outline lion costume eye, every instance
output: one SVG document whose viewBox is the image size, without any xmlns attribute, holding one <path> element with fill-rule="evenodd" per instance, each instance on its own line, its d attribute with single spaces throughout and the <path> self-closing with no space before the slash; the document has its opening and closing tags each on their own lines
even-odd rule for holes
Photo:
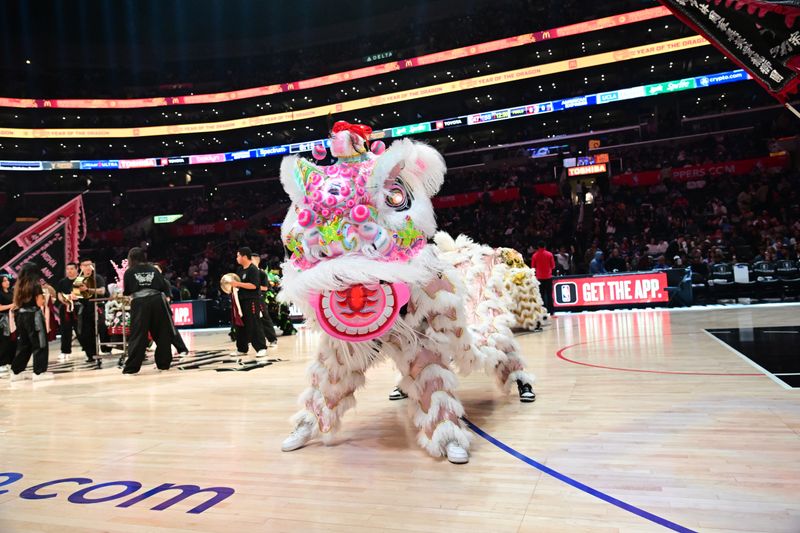
<svg viewBox="0 0 800 533">
<path fill-rule="evenodd" d="M 407 190 L 406 186 L 402 181 L 398 179 L 389 187 L 387 196 L 386 197 L 386 205 L 397 211 L 403 211 L 407 210 L 411 207 L 412 197 L 411 193 Z"/>
</svg>

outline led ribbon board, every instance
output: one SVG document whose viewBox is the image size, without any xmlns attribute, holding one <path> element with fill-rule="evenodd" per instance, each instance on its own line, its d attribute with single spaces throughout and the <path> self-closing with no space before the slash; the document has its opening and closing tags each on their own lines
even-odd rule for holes
<svg viewBox="0 0 800 533">
<path fill-rule="evenodd" d="M 561 111 L 577 107 L 592 106 L 644 97 L 709 87 L 753 79 L 742 69 L 726 72 L 587 95 L 573 98 L 534 103 L 498 110 L 378 130 L 373 132 L 370 139 L 380 139 L 476 125 Z M 329 147 L 330 139 L 320 139 L 304 142 L 234 152 L 139 159 L 133 161 L 146 162 L 153 167 L 180 166 L 217 163 L 309 152 L 318 144 Z M 81 170 L 134 168 L 124 163 L 133 160 L 48 161 L 0 161 L 0 170 L 16 170 L 20 171 L 81 169 Z"/>
<path fill-rule="evenodd" d="M 25 99 L 0 97 L 0 107 L 23 108 L 65 108 L 124 109 L 162 107 L 180 105 L 211 104 L 234 101 L 314 88 L 371 77 L 414 67 L 431 65 L 457 59 L 509 49 L 534 43 L 637 23 L 672 15 L 667 8 L 660 6 L 642 10 L 611 16 L 570 25 L 439 52 L 393 62 L 385 63 L 304 80 L 217 93 L 132 99 Z"/>
<path fill-rule="evenodd" d="M 217 122 L 121 128 L 66 129 L 44 129 L 0 128 L 0 137 L 15 138 L 43 138 L 64 139 L 87 138 L 132 138 L 207 133 L 211 133 L 297 121 L 413 100 L 540 77 L 565 72 L 690 49 L 711 44 L 701 36 L 690 37 L 591 55 L 460 80 L 379 95 L 306 109 Z"/>
</svg>

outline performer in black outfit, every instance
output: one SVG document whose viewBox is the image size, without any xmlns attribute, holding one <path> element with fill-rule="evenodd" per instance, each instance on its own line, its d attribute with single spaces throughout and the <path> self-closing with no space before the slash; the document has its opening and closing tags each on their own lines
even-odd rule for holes
<svg viewBox="0 0 800 533">
<path fill-rule="evenodd" d="M 270 347 L 276 346 L 278 341 L 275 331 L 275 327 L 271 317 L 267 306 L 265 297 L 266 293 L 269 289 L 269 281 L 268 276 L 265 270 L 260 269 L 260 256 L 257 254 L 252 254 L 252 263 L 258 268 L 260 278 L 259 287 L 261 292 L 260 299 L 262 318 L 262 325 L 265 335 Z"/>
<path fill-rule="evenodd" d="M 7 274 L 0 274 L 0 378 L 8 374 L 16 349 L 16 342 L 12 338 L 10 327 L 10 314 L 13 307 L 13 292 L 11 288 L 11 277 Z"/>
<path fill-rule="evenodd" d="M 188 356 L 188 350 L 182 337 L 175 327 L 171 309 L 170 310 L 170 321 L 174 335 L 171 343 L 176 349 L 178 354 L 182 357 Z M 170 303 L 174 294 L 173 287 L 169 280 L 164 278 L 169 288 L 167 293 L 168 295 L 167 302 Z M 158 264 L 153 264 L 154 268 L 163 276 L 163 272 L 161 268 Z"/>
<path fill-rule="evenodd" d="M 75 333 L 76 338 L 81 338 L 81 332 L 79 328 L 79 317 L 83 307 L 83 303 L 79 296 L 73 294 L 74 282 L 78 275 L 78 264 L 74 262 L 69 262 L 66 266 L 65 277 L 57 283 L 57 297 L 60 303 L 60 328 L 61 342 L 60 359 L 63 360 L 70 358 L 72 348 L 73 330 Z"/>
<path fill-rule="evenodd" d="M 257 357 L 266 357 L 267 350 L 261 317 L 261 293 L 260 289 L 261 279 L 260 271 L 251 260 L 252 252 L 249 247 L 241 247 L 237 253 L 237 262 L 241 267 L 236 271 L 242 281 L 231 283 L 232 287 L 238 289 L 238 298 L 241 306 L 243 326 L 236 326 L 236 342 L 238 354 L 243 356 L 248 353 L 250 343 L 257 352 Z"/>
<path fill-rule="evenodd" d="M 173 337 L 173 328 L 166 297 L 169 292 L 169 285 L 157 269 L 146 262 L 145 251 L 135 246 L 128 254 L 128 267 L 124 275 L 124 294 L 132 296 L 131 309 L 131 334 L 128 346 L 128 355 L 123 372 L 125 374 L 135 374 L 140 370 L 145 354 L 149 332 L 156 344 L 155 356 L 156 366 L 161 370 L 169 370 L 172 361 L 171 344 Z"/>
<path fill-rule="evenodd" d="M 80 263 L 81 274 L 84 279 L 84 283 L 78 287 L 84 299 L 78 318 L 79 342 L 87 357 L 87 362 L 94 362 L 97 355 L 97 349 L 96 338 L 98 333 L 95 323 L 95 310 L 96 302 L 89 302 L 88 299 L 103 298 L 106 294 L 106 282 L 103 276 L 96 274 L 93 260 L 84 258 Z M 105 341 L 108 337 L 102 314 L 97 318 L 100 325 L 100 335 L 101 341 Z"/>
<path fill-rule="evenodd" d="M 41 272 L 37 264 L 27 263 L 22 266 L 19 277 L 14 290 L 13 302 L 16 308 L 14 315 L 17 337 L 17 349 L 12 364 L 13 376 L 10 378 L 14 381 L 25 378 L 21 375 L 33 355 L 33 361 L 34 379 L 52 379 L 53 375 L 47 372 L 48 364 L 48 349 L 47 334 L 44 316 L 42 309 L 44 305 L 44 296 L 43 289 L 40 283 Z"/>
</svg>

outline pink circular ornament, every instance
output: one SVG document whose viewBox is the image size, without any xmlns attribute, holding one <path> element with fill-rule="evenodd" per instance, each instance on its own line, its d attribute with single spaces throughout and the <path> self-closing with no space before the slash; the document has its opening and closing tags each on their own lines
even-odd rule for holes
<svg viewBox="0 0 800 533">
<path fill-rule="evenodd" d="M 329 207 L 333 207 L 337 202 L 336 203 L 336 198 L 332 196 L 328 196 L 325 200 L 325 204 Z"/>
<path fill-rule="evenodd" d="M 375 155 L 379 155 L 383 154 L 386 148 L 385 143 L 382 141 L 376 141 L 371 144 L 371 150 Z"/>
<path fill-rule="evenodd" d="M 358 223 L 362 223 L 368 219 L 370 215 L 370 210 L 366 206 L 359 204 L 354 207 L 351 211 L 351 217 L 354 221 Z"/>
<path fill-rule="evenodd" d="M 327 218 L 330 216 L 330 211 L 327 209 L 323 209 L 321 212 L 322 217 Z"/>
<path fill-rule="evenodd" d="M 327 152 L 325 147 L 321 144 L 315 144 L 312 150 L 312 154 L 313 158 L 319 161 L 323 159 L 327 156 Z"/>
<path fill-rule="evenodd" d="M 301 211 L 298 215 L 298 222 L 300 226 L 305 228 L 309 226 L 313 223 L 314 219 L 313 215 L 310 210 L 305 209 Z"/>
</svg>

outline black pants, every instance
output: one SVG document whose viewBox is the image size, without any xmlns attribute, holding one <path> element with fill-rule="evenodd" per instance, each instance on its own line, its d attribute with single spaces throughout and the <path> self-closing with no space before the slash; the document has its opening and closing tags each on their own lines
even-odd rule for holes
<svg viewBox="0 0 800 533">
<path fill-rule="evenodd" d="M 162 295 L 153 295 L 133 299 L 131 305 L 131 333 L 128 345 L 128 354 L 123 373 L 137 373 L 140 369 L 145 356 L 145 351 L 148 341 L 148 331 L 156 344 L 155 356 L 156 366 L 163 370 L 169 369 L 172 361 L 171 349 L 172 335 L 172 326 L 165 301 Z"/>
<path fill-rule="evenodd" d="M 259 300 L 240 300 L 242 312 L 242 319 L 244 327 L 236 326 L 236 342 L 237 350 L 242 353 L 247 353 L 250 343 L 257 352 L 266 348 L 265 336 L 263 328 L 262 319 L 260 315 L 261 308 L 261 304 Z"/>
<path fill-rule="evenodd" d="M 542 297 L 543 302 L 549 314 L 553 312 L 553 283 L 552 278 L 550 279 L 538 280 L 540 284 L 540 293 Z"/>
<path fill-rule="evenodd" d="M 7 336 L 0 333 L 0 366 L 10 365 L 12 362 L 15 355 L 16 347 L 16 342 L 12 340 L 10 335 Z"/>
<path fill-rule="evenodd" d="M 268 308 L 265 302 L 261 301 L 262 322 L 262 326 L 265 334 L 266 340 L 272 343 L 277 342 L 277 336 L 275 332 L 275 327 L 270 315 Z"/>
<path fill-rule="evenodd" d="M 18 374 L 25 370 L 33 355 L 33 371 L 37 375 L 47 371 L 48 365 L 48 344 L 43 312 L 38 308 L 34 311 L 29 308 L 23 308 L 15 313 L 17 340 L 16 353 L 12 363 L 12 370 L 14 374 Z"/>
<path fill-rule="evenodd" d="M 92 361 L 97 354 L 95 314 L 94 306 L 97 305 L 91 301 L 83 304 L 79 312 L 78 320 L 80 320 L 80 327 L 77 329 L 79 342 L 88 360 Z"/>
<path fill-rule="evenodd" d="M 72 348 L 73 330 L 75 333 L 75 337 L 80 339 L 80 333 L 78 327 L 78 317 L 76 311 L 69 312 L 63 305 L 60 311 L 60 324 L 61 346 L 61 354 L 71 354 Z"/>
<path fill-rule="evenodd" d="M 176 349 L 178 353 L 185 353 L 189 351 L 185 344 L 179 332 L 175 331 L 175 334 L 172 339 L 172 344 Z"/>
</svg>

